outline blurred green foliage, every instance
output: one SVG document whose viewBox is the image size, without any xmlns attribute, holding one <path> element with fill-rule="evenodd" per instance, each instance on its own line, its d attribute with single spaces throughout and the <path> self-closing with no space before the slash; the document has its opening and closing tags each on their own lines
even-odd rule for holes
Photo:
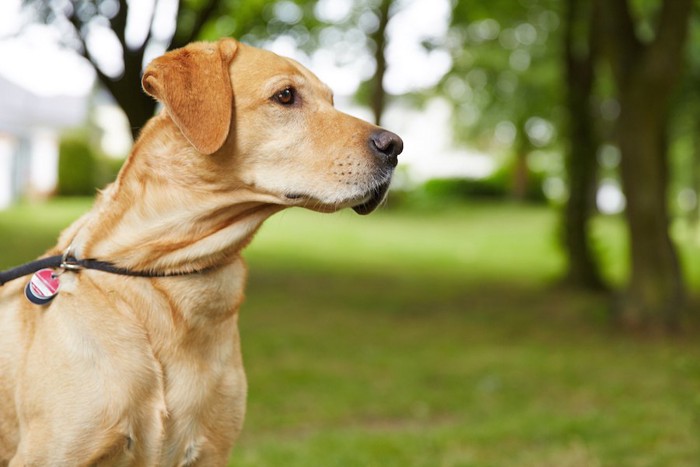
<svg viewBox="0 0 700 467">
<path fill-rule="evenodd" d="M 440 85 L 440 92 L 455 104 L 455 127 L 458 140 L 488 148 L 498 139 L 498 125 L 511 124 L 505 142 L 505 147 L 516 141 L 528 150 L 556 143 L 556 135 L 551 133 L 543 137 L 532 130 L 533 119 L 540 119 L 550 125 L 561 120 L 562 112 L 561 105 L 562 83 L 560 69 L 560 18 L 561 2 L 548 0 L 523 2 L 478 0 L 456 2 L 451 19 L 451 34 L 448 42 L 453 58 L 453 66 Z"/>
<path fill-rule="evenodd" d="M 453 201 L 458 200 L 465 201 L 470 199 L 483 198 L 495 200 L 503 200 L 507 198 L 509 194 L 507 185 L 492 177 L 480 179 L 457 178 L 439 179 L 428 180 L 419 189 L 424 193 L 427 198 L 439 201 Z"/>
<path fill-rule="evenodd" d="M 101 154 L 89 142 L 87 137 L 82 135 L 70 135 L 62 139 L 59 146 L 59 156 L 58 173 L 57 194 L 61 196 L 93 196 L 99 188 L 103 187 L 115 179 L 124 160 L 109 158 Z"/>
<path fill-rule="evenodd" d="M 64 138 L 61 142 L 59 148 L 58 181 L 57 191 L 59 195 L 68 196 L 88 196 L 95 194 L 95 179 L 97 163 L 97 159 L 90 145 L 85 140 L 74 138 Z"/>
<path fill-rule="evenodd" d="M 513 198 L 511 187 L 514 174 L 510 166 L 502 166 L 491 175 L 483 178 L 452 178 L 432 179 L 427 181 L 417 189 L 416 196 L 425 196 L 428 200 L 440 202 L 459 201 L 463 202 L 488 199 L 495 201 L 507 201 Z M 548 199 L 545 195 L 543 185 L 545 177 L 543 173 L 530 171 L 529 175 L 530 179 L 525 196 L 522 201 L 541 203 L 547 203 Z"/>
</svg>

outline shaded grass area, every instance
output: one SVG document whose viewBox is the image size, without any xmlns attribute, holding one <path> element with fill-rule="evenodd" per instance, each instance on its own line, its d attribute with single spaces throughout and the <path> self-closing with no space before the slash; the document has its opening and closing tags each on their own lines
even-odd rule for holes
<svg viewBox="0 0 700 467">
<path fill-rule="evenodd" d="M 638 342 L 608 333 L 598 317 L 605 307 L 599 300 L 550 290 L 539 291 L 492 286 L 443 292 L 412 281 L 394 281 L 382 287 L 360 281 L 328 279 L 329 275 L 290 280 L 287 272 L 274 279 L 254 273 L 243 319 L 244 352 L 250 379 L 250 413 L 235 465 L 598 465 L 695 465 L 700 453 L 697 440 L 700 417 L 698 348 L 691 342 Z M 350 285 L 358 287 L 376 300 L 360 300 Z"/>
<path fill-rule="evenodd" d="M 387 211 L 363 219 L 349 212 L 328 216 L 298 210 L 285 212 L 268 221 L 246 253 L 251 270 L 247 299 L 241 311 L 242 340 L 250 390 L 247 423 L 230 465 L 241 466 L 696 466 L 700 457 L 700 348 L 691 335 L 670 339 L 637 339 L 618 335 L 607 325 L 608 298 L 581 294 L 552 285 L 565 264 L 556 246 L 556 214 L 546 209 L 523 206 L 478 205 L 431 212 Z M 0 213 L 0 262 L 4 267 L 30 259 L 52 243 L 56 231 L 88 206 L 86 202 L 59 202 Z M 621 282 L 624 239 L 620 222 L 602 218 L 596 226 L 596 235 L 609 277 Z M 682 245 L 686 264 L 698 264 L 698 248 L 688 241 Z"/>
</svg>

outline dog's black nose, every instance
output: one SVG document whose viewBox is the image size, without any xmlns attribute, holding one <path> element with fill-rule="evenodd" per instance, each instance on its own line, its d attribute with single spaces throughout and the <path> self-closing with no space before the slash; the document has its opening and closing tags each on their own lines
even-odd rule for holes
<svg viewBox="0 0 700 467">
<path fill-rule="evenodd" d="M 398 160 L 398 155 L 403 151 L 403 141 L 399 136 L 391 132 L 384 130 L 379 130 L 371 135 L 370 140 L 370 146 L 375 153 L 380 159 L 393 167 L 397 166 Z"/>
</svg>

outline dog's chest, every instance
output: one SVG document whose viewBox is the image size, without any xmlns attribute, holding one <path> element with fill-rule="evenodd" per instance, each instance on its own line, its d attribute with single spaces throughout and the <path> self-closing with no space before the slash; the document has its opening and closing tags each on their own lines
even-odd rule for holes
<svg viewBox="0 0 700 467">
<path fill-rule="evenodd" d="M 202 351 L 201 347 L 195 352 L 190 352 L 186 349 L 180 349 L 176 358 L 167 358 L 162 361 L 164 381 L 164 397 L 166 408 L 166 414 L 163 425 L 164 433 L 161 465 L 187 465 L 212 452 L 218 451 L 216 444 L 221 438 L 228 439 L 239 430 L 237 420 L 242 421 L 246 384 L 237 343 L 230 340 L 226 342 L 220 340 L 212 343 Z M 237 330 L 230 329 L 230 338 L 237 338 Z"/>
<path fill-rule="evenodd" d="M 163 424 L 164 431 L 162 455 L 162 465 L 186 465 L 206 458 L 211 454 L 227 448 L 220 441 L 227 440 L 228 447 L 239 431 L 245 408 L 246 383 L 241 360 L 236 311 L 240 298 L 240 290 L 231 290 L 230 286 L 223 290 L 207 291 L 205 300 L 196 302 L 176 298 L 174 302 L 190 306 L 185 310 L 177 310 L 184 322 L 176 323 L 178 331 L 163 338 L 155 348 L 155 354 L 162 367 L 164 400 L 166 405 L 166 417 Z M 188 297 L 197 297 L 192 292 L 190 284 Z"/>
</svg>

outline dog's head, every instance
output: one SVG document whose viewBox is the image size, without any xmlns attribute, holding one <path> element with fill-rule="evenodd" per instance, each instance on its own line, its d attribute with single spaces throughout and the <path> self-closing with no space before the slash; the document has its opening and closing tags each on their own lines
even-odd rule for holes
<svg viewBox="0 0 700 467">
<path fill-rule="evenodd" d="M 155 59 L 146 69 L 142 81 L 144 90 L 162 102 L 171 118 L 187 140 L 203 157 L 224 158 L 229 162 L 232 182 L 273 197 L 279 204 L 288 206 L 299 205 L 325 212 L 351 207 L 362 215 L 375 209 L 385 197 L 403 142 L 397 135 L 334 109 L 332 91 L 302 65 L 290 59 L 228 39 L 223 39 L 215 43 L 194 43 Z"/>
</svg>

